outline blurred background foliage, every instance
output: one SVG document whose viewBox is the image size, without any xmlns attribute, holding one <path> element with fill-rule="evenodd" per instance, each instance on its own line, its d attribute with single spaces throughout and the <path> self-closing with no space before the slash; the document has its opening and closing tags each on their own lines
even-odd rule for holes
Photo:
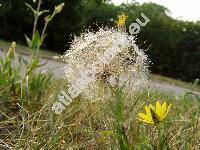
<svg viewBox="0 0 200 150">
<path fill-rule="evenodd" d="M 43 9 L 51 8 L 52 11 L 55 5 L 57 5 L 64 1 L 65 2 L 65 6 L 62 12 L 56 17 L 56 21 L 51 23 L 48 28 L 48 35 L 42 47 L 57 52 L 62 53 L 68 49 L 73 38 L 74 34 L 78 35 L 87 29 L 97 31 L 101 26 L 106 27 L 107 26 L 112 27 L 116 25 L 115 21 L 120 13 L 125 12 L 128 16 L 127 27 L 137 19 L 135 18 L 141 18 L 140 14 L 143 13 L 151 20 L 145 27 L 141 27 L 141 31 L 137 36 L 137 42 L 141 49 L 148 49 L 147 52 L 151 61 L 150 68 L 152 72 L 162 75 L 186 81 L 194 81 L 195 79 L 200 77 L 200 22 L 186 22 L 174 19 L 168 15 L 169 11 L 165 7 L 152 3 L 148 3 L 140 4 L 136 2 L 129 4 L 123 4 L 119 6 L 116 6 L 109 1 L 105 0 L 44 0 L 42 6 Z M 34 5 L 32 0 L 1 0 L 0 15 L 0 39 L 10 41 L 14 40 L 23 44 L 25 41 L 24 34 L 31 35 L 33 17 L 31 13 L 25 5 L 25 1 Z M 42 19 L 39 19 L 39 29 L 43 28 Z"/>
</svg>

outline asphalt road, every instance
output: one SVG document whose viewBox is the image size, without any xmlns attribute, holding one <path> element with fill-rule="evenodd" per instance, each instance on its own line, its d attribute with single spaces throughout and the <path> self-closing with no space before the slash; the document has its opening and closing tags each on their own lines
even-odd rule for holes
<svg viewBox="0 0 200 150">
<path fill-rule="evenodd" d="M 163 92 L 168 92 L 176 95 L 177 96 L 181 96 L 185 94 L 187 92 L 192 92 L 196 94 L 200 95 L 200 92 L 194 91 L 192 91 L 188 89 L 172 85 L 165 83 L 167 84 L 156 82 L 152 82 L 150 81 L 149 85 L 148 85 L 150 89 L 155 90 L 156 90 Z M 62 69 L 65 65 L 65 63 L 59 62 L 55 60 L 41 59 L 41 63 L 47 63 L 44 66 L 40 67 L 38 71 L 46 72 L 50 72 L 54 74 L 55 78 L 63 78 L 64 76 L 64 71 L 62 71 Z M 1 58 L 5 58 L 5 54 L 0 49 L 0 56 Z M 14 66 L 20 66 L 16 58 L 15 61 L 13 63 Z M 27 60 L 31 58 L 30 57 L 26 55 L 23 55 L 23 58 Z M 24 68 L 23 66 L 21 67 Z M 23 69 L 22 70 L 23 73 Z"/>
</svg>

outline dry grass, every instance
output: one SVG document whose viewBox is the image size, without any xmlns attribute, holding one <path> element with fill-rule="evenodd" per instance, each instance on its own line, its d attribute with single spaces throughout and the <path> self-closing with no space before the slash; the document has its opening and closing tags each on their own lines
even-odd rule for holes
<svg viewBox="0 0 200 150">
<path fill-rule="evenodd" d="M 104 149 L 154 149 L 162 150 L 167 149 L 192 149 L 196 150 L 200 149 L 200 96 L 194 94 L 188 93 L 178 98 L 174 95 L 159 92 L 148 89 L 144 89 L 131 96 L 120 94 L 117 90 L 115 94 L 120 96 L 117 102 L 113 96 L 103 100 L 90 101 L 80 96 L 74 99 L 72 103 L 65 108 L 64 112 L 60 115 L 56 115 L 52 110 L 52 104 L 58 100 L 58 95 L 61 90 L 67 91 L 68 85 L 65 80 L 54 80 L 46 75 L 31 73 L 26 81 L 24 79 L 24 84 L 19 84 L 21 79 L 16 71 L 15 73 L 12 67 L 8 67 L 9 71 L 2 71 L 0 75 L 0 130 L 0 149 L 19 149 L 23 150 L 32 149 L 49 149 L 58 150 L 85 149 L 89 150 Z M 154 104 L 157 100 L 172 103 L 173 106 L 166 121 L 154 126 L 150 126 L 137 121 L 137 116 L 138 112 L 143 111 L 143 106 L 149 103 Z M 126 144 L 130 146 L 125 148 Z M 5 80 L 10 82 L 5 82 Z"/>
<path fill-rule="evenodd" d="M 116 121 L 111 107 L 111 100 L 103 101 L 98 101 L 92 102 L 80 97 L 76 98 L 65 110 L 61 115 L 57 115 L 51 110 L 51 106 L 54 101 L 57 101 L 57 94 L 62 89 L 68 89 L 62 80 L 57 82 L 53 85 L 55 88 L 50 87 L 45 94 L 43 99 L 36 110 L 27 106 L 19 106 L 19 110 L 16 114 L 8 115 L 1 108 L 1 119 L 0 126 L 1 134 L 0 136 L 2 148 L 8 146 L 17 149 L 86 149 L 90 150 L 95 149 L 120 149 L 118 141 L 115 136 L 116 132 L 116 127 L 115 129 Z M 156 91 L 145 90 L 136 94 L 135 97 L 130 97 L 124 101 L 125 106 L 124 115 L 126 119 L 123 124 L 124 130 L 131 145 L 136 149 L 200 149 L 200 111 L 200 98 L 193 95 L 186 95 L 183 97 L 178 99 L 173 95 L 168 95 L 164 93 L 160 93 Z M 166 101 L 173 104 L 173 107 L 167 119 L 162 125 L 161 131 L 163 132 L 162 137 L 159 133 L 158 127 L 154 126 L 149 126 L 137 121 L 137 113 L 143 109 L 142 106 L 148 102 L 153 103 L 157 100 Z M 136 105 L 131 109 L 133 105 L 137 101 Z M 128 110 L 132 110 L 129 114 Z"/>
</svg>

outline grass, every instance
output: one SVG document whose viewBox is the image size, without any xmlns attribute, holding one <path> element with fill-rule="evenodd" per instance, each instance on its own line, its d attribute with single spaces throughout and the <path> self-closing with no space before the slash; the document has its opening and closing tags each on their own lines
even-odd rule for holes
<svg viewBox="0 0 200 150">
<path fill-rule="evenodd" d="M 20 61 L 19 69 L 12 66 L 12 62 L 15 57 L 15 42 L 11 47 L 9 42 L 0 41 L 0 48 L 4 50 L 10 48 L 5 59 L 0 58 L 0 149 L 16 149 L 23 150 L 36 149 L 69 150 L 77 149 L 94 150 L 98 149 L 101 150 L 107 149 L 116 150 L 139 150 L 143 149 L 152 150 L 185 149 L 200 149 L 200 96 L 190 92 L 185 94 L 178 98 L 174 94 L 160 92 L 149 89 L 139 89 L 133 93 L 129 92 L 125 94 L 122 88 L 103 85 L 101 90 L 97 91 L 101 96 L 91 101 L 82 95 L 75 98 L 67 105 L 66 100 L 63 114 L 57 115 L 52 109 L 52 105 L 59 100 L 63 102 L 66 97 L 60 96 L 61 90 L 68 91 L 69 86 L 65 79 L 54 79 L 48 74 L 37 73 L 36 69 L 40 67 L 38 53 L 41 43 L 44 39 L 47 25 L 57 13 L 61 12 L 64 5 L 63 3 L 56 7 L 52 15 L 45 20 L 45 25 L 41 37 L 36 30 L 37 24 L 37 20 L 41 14 L 40 11 L 40 2 L 38 2 L 38 9 L 34 11 L 30 5 L 26 4 L 33 11 L 35 18 L 33 37 L 32 40 L 27 39 L 29 47 L 32 49 L 31 53 L 32 57 L 30 62 Z M 146 106 L 150 104 L 155 105 L 155 101 L 166 102 L 173 105 L 166 119 L 161 121 L 158 114 L 162 114 L 164 110 L 160 107 L 159 112 L 153 108 L 147 110 Z M 154 125 L 146 124 L 138 120 L 138 113 L 144 112 L 144 107 L 146 108 L 147 120 L 150 118 Z M 153 75 L 152 80 L 166 81 L 186 86 L 186 83 L 180 82 L 159 76 Z M 45 51 L 41 51 L 39 57 L 50 59 L 56 54 Z M 27 47 L 18 45 L 16 51 L 21 54 L 28 55 Z M 20 73 L 22 64 L 26 65 L 25 75 Z M 104 91 L 109 91 L 108 95 L 104 94 Z M 106 81 L 101 84 L 108 84 Z"/>
<path fill-rule="evenodd" d="M 120 144 L 116 138 L 116 121 L 111 106 L 114 102 L 108 99 L 105 101 L 89 101 L 81 96 L 73 100 L 73 101 L 65 110 L 61 115 L 56 115 L 51 109 L 52 103 L 58 100 L 57 97 L 61 89 L 67 91 L 67 86 L 64 82 L 64 80 L 58 80 L 47 88 L 45 93 L 41 99 L 40 103 L 36 104 L 38 107 L 33 112 L 33 108 L 26 106 L 20 106 L 18 112 L 14 115 L 7 115 L 1 108 L 1 116 L 0 127 L 1 133 L 0 138 L 4 143 L 4 148 L 6 143 L 9 147 L 17 149 L 89 149 L 120 149 Z M 123 123 L 123 129 L 128 139 L 130 145 L 135 149 L 199 149 L 200 147 L 200 116 L 200 99 L 192 95 L 183 95 L 179 100 L 173 95 L 171 95 L 147 89 L 135 94 L 135 97 L 130 97 L 124 101 L 124 105 L 123 116 L 125 119 Z M 147 102 L 154 105 L 157 100 L 164 102 L 172 103 L 173 106 L 166 120 L 158 126 L 150 126 L 140 122 L 137 119 L 137 113 L 143 111 L 143 107 Z M 129 110 L 132 110 L 129 114 Z"/>
<path fill-rule="evenodd" d="M 191 93 L 187 93 L 178 98 L 174 95 L 168 93 L 164 93 L 147 89 L 139 90 L 132 95 L 126 95 L 120 90 L 116 89 L 112 90 L 112 95 L 103 99 L 96 99 L 91 101 L 81 95 L 75 98 L 64 110 L 61 115 L 56 115 L 51 106 L 58 101 L 58 96 L 61 90 L 67 91 L 69 86 L 64 79 L 57 80 L 48 75 L 35 73 L 34 70 L 26 75 L 25 78 L 21 78 L 19 71 L 12 67 L 11 63 L 12 59 L 11 50 L 5 62 L 1 59 L 0 78 L 0 149 L 51 149 L 55 150 L 74 149 L 101 149 L 127 150 L 138 149 L 147 149 L 151 150 L 158 149 L 200 149 L 200 115 L 200 96 Z M 171 103 L 173 107 L 169 113 L 166 120 L 154 125 L 149 125 L 138 121 L 138 112 L 145 112 L 143 107 L 150 103 L 153 105 L 157 101 Z"/>
</svg>

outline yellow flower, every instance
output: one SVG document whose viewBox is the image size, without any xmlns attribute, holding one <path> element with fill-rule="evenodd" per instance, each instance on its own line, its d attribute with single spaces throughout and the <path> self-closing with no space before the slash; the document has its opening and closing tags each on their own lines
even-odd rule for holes
<svg viewBox="0 0 200 150">
<path fill-rule="evenodd" d="M 126 19 L 129 17 L 124 14 L 122 14 L 119 18 L 118 22 L 117 20 L 117 25 L 120 27 L 125 25 Z"/>
<path fill-rule="evenodd" d="M 153 125 L 158 123 L 164 120 L 166 117 L 171 107 L 171 103 L 168 107 L 165 101 L 162 105 L 161 105 L 159 101 L 158 102 L 157 100 L 156 105 L 155 107 L 150 104 L 150 105 L 144 107 L 146 112 L 146 114 L 142 113 L 139 113 L 138 116 L 139 116 L 138 120 L 144 122 L 148 124 L 152 124 Z"/>
</svg>

